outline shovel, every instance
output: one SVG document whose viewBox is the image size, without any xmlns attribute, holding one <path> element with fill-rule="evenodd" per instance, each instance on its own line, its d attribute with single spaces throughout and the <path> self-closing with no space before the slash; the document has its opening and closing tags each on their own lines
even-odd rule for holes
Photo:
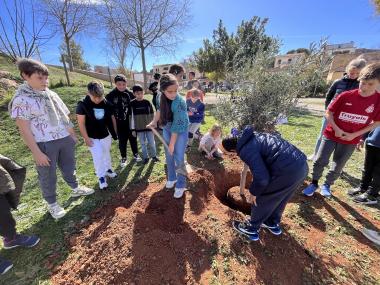
<svg viewBox="0 0 380 285">
<path fill-rule="evenodd" d="M 190 164 L 189 165 L 186 161 L 184 164 L 178 167 L 177 167 L 176 171 L 177 173 L 187 177 L 190 173 L 194 171 Z M 167 150 L 169 153 L 169 147 L 163 138 L 159 133 L 154 127 L 150 127 L 150 128 L 155 136 L 159 139 Z"/>
</svg>

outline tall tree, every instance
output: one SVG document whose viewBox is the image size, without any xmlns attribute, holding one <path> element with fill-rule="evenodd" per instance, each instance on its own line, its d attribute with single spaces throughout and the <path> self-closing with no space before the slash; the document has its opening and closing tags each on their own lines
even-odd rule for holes
<svg viewBox="0 0 380 285">
<path fill-rule="evenodd" d="M 127 55 L 128 50 L 129 46 L 129 38 L 123 34 L 119 35 L 117 31 L 111 30 L 107 32 L 107 39 L 108 37 L 107 43 L 108 47 L 107 47 L 110 51 L 112 55 L 111 57 L 113 58 L 117 65 L 118 70 L 122 73 L 126 75 L 127 75 L 127 71 L 128 69 L 126 65 Z"/>
<path fill-rule="evenodd" d="M 41 14 L 45 14 L 49 15 L 49 24 L 54 27 L 63 34 L 63 40 L 66 47 L 70 71 L 73 71 L 73 65 L 72 56 L 70 48 L 70 42 L 74 37 L 77 34 L 84 31 L 90 27 L 92 23 L 92 17 L 90 17 L 91 9 L 94 3 L 90 0 L 42 0 L 41 10 Z"/>
<path fill-rule="evenodd" d="M 372 0 L 374 5 L 375 5 L 376 11 L 380 16 L 380 0 Z"/>
<path fill-rule="evenodd" d="M 147 51 L 174 52 L 177 44 L 184 29 L 189 22 L 189 0 L 131 0 L 127 1 L 123 0 L 103 0 L 106 11 L 99 13 L 105 20 L 110 29 L 115 30 L 129 39 L 131 45 L 139 49 L 142 63 L 145 88 L 147 83 L 146 68 L 146 55 Z"/>
<path fill-rule="evenodd" d="M 74 66 L 79 69 L 85 70 L 89 70 L 91 65 L 84 61 L 83 55 L 83 51 L 80 45 L 78 44 L 73 40 L 71 40 L 70 43 L 71 59 L 73 63 Z M 69 57 L 67 53 L 66 44 L 62 43 L 59 48 L 61 53 L 63 56 L 66 62 L 69 62 Z"/>
<path fill-rule="evenodd" d="M 10 57 L 12 61 L 16 61 L 18 57 L 30 57 L 36 54 L 39 48 L 51 38 L 51 34 L 47 33 L 46 30 L 47 17 L 36 17 L 36 10 L 33 0 L 27 1 L 10 0 L 10 1 L 3 0 L 1 6 L 2 8 L 0 14 L 0 52 Z"/>
</svg>

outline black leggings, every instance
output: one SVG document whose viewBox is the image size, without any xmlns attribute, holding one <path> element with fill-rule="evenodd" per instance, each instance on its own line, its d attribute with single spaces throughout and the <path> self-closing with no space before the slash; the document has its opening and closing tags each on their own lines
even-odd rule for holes
<svg viewBox="0 0 380 285">
<path fill-rule="evenodd" d="M 133 136 L 131 131 L 129 127 L 129 121 L 117 121 L 117 130 L 118 134 L 119 148 L 122 159 L 127 157 L 127 145 L 129 139 L 130 146 L 132 150 L 133 155 L 138 155 L 137 137 Z"/>
<path fill-rule="evenodd" d="M 5 196 L 0 194 L 0 235 L 4 237 L 9 239 L 13 239 L 16 234 L 16 223 L 13 217 L 12 217 L 10 204 Z"/>
<path fill-rule="evenodd" d="M 367 191 L 371 196 L 377 197 L 379 193 L 380 187 L 380 148 L 366 144 L 365 148 L 366 152 L 365 154 L 364 169 L 361 182 L 360 188 Z"/>
</svg>

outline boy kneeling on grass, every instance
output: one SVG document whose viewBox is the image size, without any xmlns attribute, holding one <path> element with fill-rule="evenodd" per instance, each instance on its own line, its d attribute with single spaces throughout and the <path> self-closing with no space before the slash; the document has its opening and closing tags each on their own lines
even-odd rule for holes
<svg viewBox="0 0 380 285">
<path fill-rule="evenodd" d="M 253 241 L 259 240 L 259 231 L 261 227 L 266 228 L 274 235 L 280 235 L 282 231 L 279 224 L 286 205 L 298 187 L 302 184 L 308 173 L 308 166 L 306 160 L 306 155 L 294 146 L 276 134 L 264 133 L 254 131 L 253 127 L 246 127 L 240 137 L 225 138 L 222 142 L 223 148 L 227 151 L 236 151 L 238 155 L 249 168 L 254 178 L 252 183 L 249 188 L 252 204 L 250 220 L 242 222 L 234 221 L 233 226 L 235 230 L 244 235 Z"/>
<path fill-rule="evenodd" d="M 39 182 L 43 197 L 48 205 L 48 210 L 54 219 L 62 218 L 67 212 L 57 203 L 57 195 L 56 191 L 57 177 L 56 172 L 58 166 L 66 183 L 72 188 L 72 197 L 93 194 L 94 190 L 83 186 L 79 186 L 75 172 L 76 168 L 75 157 L 75 146 L 77 139 L 73 128 L 73 124 L 70 122 L 68 109 L 59 96 L 48 88 L 48 79 L 49 73 L 47 67 L 40 62 L 30 59 L 22 59 L 18 61 L 18 66 L 21 76 L 27 82 L 19 86 L 14 96 L 9 104 L 9 110 L 12 118 L 15 119 L 21 136 L 32 153 L 37 169 Z"/>
<path fill-rule="evenodd" d="M 106 176 L 113 178 L 118 175 L 112 170 L 111 155 L 111 135 L 115 140 L 117 139 L 116 130 L 116 121 L 113 112 L 112 105 L 105 100 L 103 85 L 97 81 L 93 81 L 88 84 L 88 95 L 83 100 L 78 103 L 76 111 L 79 128 L 83 138 L 91 153 L 93 158 L 93 162 L 100 189 L 108 187 Z"/>
</svg>

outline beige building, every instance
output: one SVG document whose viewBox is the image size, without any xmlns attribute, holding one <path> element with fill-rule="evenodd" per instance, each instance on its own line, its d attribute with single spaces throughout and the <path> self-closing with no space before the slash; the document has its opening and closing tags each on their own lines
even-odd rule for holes
<svg viewBox="0 0 380 285">
<path fill-rule="evenodd" d="M 295 63 L 303 56 L 304 56 L 304 53 L 295 53 L 293 54 L 279 55 L 275 57 L 275 61 L 274 68 L 283 68 Z"/>
<path fill-rule="evenodd" d="M 345 72 L 346 67 L 350 61 L 356 58 L 362 58 L 366 60 L 368 65 L 369 64 L 377 62 L 380 62 L 380 50 L 358 49 L 356 49 L 355 53 L 337 54 L 333 57 L 327 78 L 327 82 L 331 82 L 342 77 Z"/>
<path fill-rule="evenodd" d="M 355 53 L 356 49 L 352 40 L 351 42 L 347 43 L 335 44 L 331 44 L 326 46 L 325 51 L 326 54 L 332 56 L 330 55 L 345 54 L 350 54 Z"/>
</svg>

